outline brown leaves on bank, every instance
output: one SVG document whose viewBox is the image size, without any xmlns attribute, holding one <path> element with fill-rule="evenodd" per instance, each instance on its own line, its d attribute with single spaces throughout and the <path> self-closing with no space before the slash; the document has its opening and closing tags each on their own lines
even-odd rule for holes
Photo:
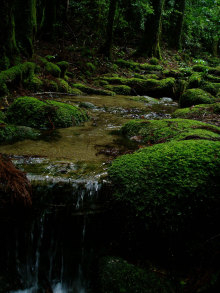
<svg viewBox="0 0 220 293">
<path fill-rule="evenodd" d="M 18 202 L 22 203 L 25 206 L 31 206 L 32 202 L 30 192 L 31 194 L 31 186 L 25 174 L 21 171 L 15 168 L 15 167 L 10 159 L 0 154 L 0 191 L 2 191 L 7 194 L 9 194 L 11 203 Z M 7 201 L 6 197 L 4 201 Z"/>
</svg>

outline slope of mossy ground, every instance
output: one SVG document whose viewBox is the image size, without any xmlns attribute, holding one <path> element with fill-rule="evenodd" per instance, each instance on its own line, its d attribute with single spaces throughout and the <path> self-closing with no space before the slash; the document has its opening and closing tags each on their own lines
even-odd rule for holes
<svg viewBox="0 0 220 293">
<path fill-rule="evenodd" d="M 185 119 L 165 119 L 161 120 L 133 120 L 125 124 L 121 129 L 122 134 L 127 136 L 136 138 L 140 141 L 153 144 L 158 143 L 174 140 L 201 139 L 220 140 L 220 128 L 212 125 L 197 121 L 193 120 Z"/>
</svg>

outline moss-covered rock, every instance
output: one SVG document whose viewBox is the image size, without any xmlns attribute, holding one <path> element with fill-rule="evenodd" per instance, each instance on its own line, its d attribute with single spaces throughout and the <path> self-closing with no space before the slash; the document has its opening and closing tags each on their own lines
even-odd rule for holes
<svg viewBox="0 0 220 293">
<path fill-rule="evenodd" d="M 130 95 L 131 93 L 131 87 L 124 85 L 106 85 L 105 88 L 106 89 L 116 93 L 116 94 L 121 95 Z"/>
<path fill-rule="evenodd" d="M 53 92 L 58 92 L 58 83 L 56 81 L 47 79 L 44 79 L 44 86 L 46 90 Z"/>
<path fill-rule="evenodd" d="M 9 89 L 18 85 L 23 81 L 27 79 L 32 79 L 34 75 L 35 67 L 36 69 L 36 64 L 31 62 L 26 62 L 13 67 L 12 67 L 4 71 L 1 71 L 0 74 L 0 96 L 2 96 L 9 93 Z"/>
<path fill-rule="evenodd" d="M 159 65 L 155 65 L 146 63 L 140 63 L 132 61 L 127 61 L 122 59 L 118 59 L 116 62 L 116 64 L 122 67 L 124 67 L 130 69 L 134 71 L 138 71 L 143 70 L 148 72 L 157 71 L 161 71 L 162 69 L 163 68 Z"/>
<path fill-rule="evenodd" d="M 138 137 L 139 142 L 141 140 L 144 142 L 153 144 L 175 140 L 198 139 L 207 139 L 220 140 L 220 128 L 201 122 L 193 120 L 183 119 L 164 119 L 162 120 L 133 120 L 125 124 L 121 129 L 122 134 L 131 137 Z"/>
<path fill-rule="evenodd" d="M 193 65 L 193 70 L 197 72 L 202 72 L 212 74 L 219 76 L 220 76 L 220 66 L 215 67 L 211 67 L 203 65 L 195 65 L 194 67 Z"/>
<path fill-rule="evenodd" d="M 41 133 L 37 130 L 33 129 L 29 127 L 23 126 L 19 126 L 9 125 L 5 124 L 5 125 L 0 127 L 0 143 L 7 143 L 25 139 L 35 139 L 39 138 L 40 134 Z M 1 120 L 0 122 L 1 124 Z"/>
<path fill-rule="evenodd" d="M 189 107 L 194 105 L 203 104 L 209 104 L 214 103 L 215 100 L 213 96 L 210 94 L 201 89 L 188 89 L 181 97 L 179 103 L 180 103 L 180 107 Z"/>
<path fill-rule="evenodd" d="M 220 83 L 220 77 L 209 74 L 208 75 L 207 74 L 205 78 L 209 81 L 216 83 Z"/>
<path fill-rule="evenodd" d="M 186 141 L 174 141 L 160 144 L 145 148 L 133 154 L 121 156 L 114 161 L 108 172 L 114 188 L 114 194 L 115 198 L 127 205 L 129 209 L 133 209 L 138 216 L 146 221 L 147 225 L 165 231 L 175 231 L 183 229 L 191 229 L 193 224 L 199 225 L 202 218 L 207 218 L 208 213 L 210 217 L 214 211 L 218 197 L 218 191 L 220 188 L 220 142 L 204 140 L 188 140 Z"/>
<path fill-rule="evenodd" d="M 215 97 L 216 97 L 220 89 L 220 83 L 213 83 L 205 81 L 204 81 L 200 84 L 200 88 L 209 93 Z"/>
<path fill-rule="evenodd" d="M 115 95 L 115 93 L 111 91 L 107 90 L 93 88 L 80 83 L 76 83 L 78 84 L 72 84 L 73 87 L 82 91 L 87 94 L 102 95 L 111 96 Z"/>
<path fill-rule="evenodd" d="M 140 268 L 132 264 L 130 264 L 126 261 L 120 258 L 116 257 L 104 257 L 100 263 L 99 274 L 99 278 L 101 293 L 159 293 L 168 293 L 172 292 L 171 285 L 163 278 L 158 274 L 152 271 L 147 271 Z"/>
<path fill-rule="evenodd" d="M 57 64 L 61 71 L 61 75 L 60 73 L 61 78 L 64 78 L 66 74 L 69 67 L 69 62 L 65 61 L 61 61 L 57 63 Z"/>
<path fill-rule="evenodd" d="M 117 84 L 130 86 L 137 94 L 143 95 L 164 96 L 173 96 L 174 94 L 175 79 L 173 78 L 168 78 L 160 80 L 154 79 L 148 79 L 146 80 L 138 78 L 131 78 L 111 77 L 105 77 L 104 80 L 106 80 L 111 84 Z"/>
<path fill-rule="evenodd" d="M 159 61 L 156 57 L 152 57 L 149 61 L 150 64 L 154 65 L 158 65 L 159 63 Z"/>
<path fill-rule="evenodd" d="M 37 91 L 42 89 L 44 84 L 42 80 L 36 76 L 34 76 L 30 79 L 28 79 L 24 81 L 24 84 L 25 88 L 29 89 L 31 91 Z"/>
<path fill-rule="evenodd" d="M 61 70 L 58 65 L 55 64 L 49 61 L 45 58 L 40 58 L 40 61 L 43 63 L 45 71 L 48 74 L 50 74 L 55 77 L 60 77 L 61 73 Z"/>
<path fill-rule="evenodd" d="M 48 100 L 44 102 L 35 98 L 29 97 L 22 97 L 16 99 L 9 108 L 6 114 L 7 116 L 7 120 L 12 124 L 32 127 L 35 128 L 45 128 L 64 127 L 68 127 L 74 125 L 80 124 L 82 122 L 87 120 L 87 114 L 82 110 L 77 107 L 70 105 L 53 101 Z"/>
<path fill-rule="evenodd" d="M 220 103 L 215 103 L 213 104 L 203 104 L 197 105 L 193 107 L 183 108 L 185 109 L 179 109 L 175 111 L 172 115 L 172 117 L 177 118 L 189 118 L 187 119 L 194 118 L 201 118 L 207 115 L 208 114 L 220 114 Z"/>
<path fill-rule="evenodd" d="M 63 93 L 69 93 L 73 95 L 81 95 L 83 94 L 81 90 L 76 88 L 72 88 L 68 83 L 68 82 L 63 79 L 59 78 L 57 80 L 58 86 L 58 90 Z"/>
<path fill-rule="evenodd" d="M 203 75 L 200 73 L 197 72 L 193 74 L 189 77 L 188 83 L 188 87 L 189 89 L 192 88 L 198 88 L 201 83 L 203 80 Z"/>
</svg>

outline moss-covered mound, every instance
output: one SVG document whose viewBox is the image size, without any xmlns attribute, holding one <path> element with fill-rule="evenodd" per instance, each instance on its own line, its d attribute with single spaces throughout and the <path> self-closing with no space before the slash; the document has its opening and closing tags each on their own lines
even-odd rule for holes
<svg viewBox="0 0 220 293">
<path fill-rule="evenodd" d="M 211 104 L 203 104 L 197 105 L 193 107 L 183 108 L 185 109 L 179 109 L 175 111 L 172 115 L 175 118 L 201 118 L 207 115 L 212 114 L 220 114 L 220 102 L 209 105 Z"/>
<path fill-rule="evenodd" d="M 210 94 L 201 89 L 197 89 L 193 88 L 195 89 L 189 89 L 184 93 L 180 99 L 179 104 L 180 102 L 180 107 L 189 107 L 194 105 L 203 104 L 209 104 L 214 103 L 215 100 L 213 96 Z"/>
<path fill-rule="evenodd" d="M 120 258 L 112 257 L 106 257 L 101 260 L 99 277 L 101 292 L 104 293 L 120 293 L 124 292 L 129 293 L 168 293 L 172 292 L 171 285 L 155 272 L 147 271 L 137 267 Z"/>
<path fill-rule="evenodd" d="M 191 225 L 203 218 L 208 216 L 206 214 L 212 215 L 213 211 L 216 207 L 216 202 L 219 198 L 218 196 L 220 188 L 220 142 L 216 142 L 204 140 L 191 140 L 189 141 L 175 141 L 156 145 L 149 147 L 130 155 L 124 155 L 115 160 L 109 170 L 109 175 L 114 187 L 114 196 L 119 200 L 125 204 L 144 220 L 152 227 L 156 226 L 163 231 L 175 231 L 182 228 L 187 229 L 187 223 Z"/>
<path fill-rule="evenodd" d="M 114 92 L 119 95 L 130 95 L 131 93 L 131 87 L 124 85 L 106 85 L 105 87 L 106 89 Z"/>
<path fill-rule="evenodd" d="M 36 64 L 31 62 L 26 62 L 13 67 L 12 67 L 4 71 L 0 72 L 0 96 L 2 96 L 9 93 L 9 88 L 13 87 L 17 85 L 21 82 L 34 76 L 34 71 L 36 67 Z"/>
<path fill-rule="evenodd" d="M 168 78 L 160 80 L 154 79 L 129 78 L 115 77 L 104 77 L 101 79 L 103 79 L 110 83 L 111 84 L 122 85 L 126 85 L 133 89 L 133 91 L 137 94 L 143 95 L 162 96 L 171 96 L 171 98 L 174 94 L 175 79 L 173 78 Z"/>
<path fill-rule="evenodd" d="M 36 130 L 29 127 L 23 126 L 16 126 L 4 124 L 4 127 L 1 122 L 0 120 L 1 127 L 0 128 L 0 143 L 5 143 L 12 142 L 25 139 L 35 139 L 39 138 L 40 134 L 40 132 Z"/>
<path fill-rule="evenodd" d="M 80 83 L 77 84 L 72 84 L 73 87 L 87 94 L 96 95 L 115 96 L 115 92 L 107 90 L 93 88 Z"/>
<path fill-rule="evenodd" d="M 148 72 L 157 71 L 161 71 L 162 69 L 162 68 L 158 63 L 156 64 L 140 63 L 132 61 L 122 60 L 124 59 L 118 59 L 116 62 L 116 64 L 122 67 L 127 68 L 132 70 L 137 71 L 143 70 Z"/>
<path fill-rule="evenodd" d="M 85 112 L 77 107 L 70 105 L 58 102 L 48 100 L 44 102 L 35 98 L 29 97 L 20 97 L 22 98 L 17 98 L 9 108 L 6 114 L 8 119 L 9 123 L 17 125 L 27 126 L 35 128 L 46 128 L 63 127 L 67 127 L 78 124 L 82 122 L 87 120 L 87 116 Z"/>
<path fill-rule="evenodd" d="M 162 120 L 133 120 L 125 124 L 121 129 L 122 134 L 131 137 L 137 137 L 138 140 L 147 143 L 159 143 L 174 140 L 201 139 L 207 139 L 220 140 L 220 128 L 218 127 L 201 122 L 193 120 L 185 119 L 164 119 Z"/>
</svg>

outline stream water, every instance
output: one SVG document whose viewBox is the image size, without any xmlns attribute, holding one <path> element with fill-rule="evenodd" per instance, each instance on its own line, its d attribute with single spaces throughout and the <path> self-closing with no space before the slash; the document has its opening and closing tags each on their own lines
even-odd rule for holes
<svg viewBox="0 0 220 293">
<path fill-rule="evenodd" d="M 117 96 L 113 97 L 99 96 L 86 96 L 84 97 L 66 97 L 62 99 L 56 98 L 56 100 L 76 105 L 83 103 L 90 107 L 89 111 L 91 117 L 90 121 L 81 126 L 66 128 L 44 133 L 41 139 L 37 141 L 28 140 L 0 146 L 0 153 L 9 154 L 17 166 L 26 172 L 35 189 L 35 197 L 42 197 L 44 204 L 44 212 L 26 216 L 16 217 L 1 213 L 0 220 L 1 235 L 0 250 L 0 284 L 4 284 L 5 288 L 0 288 L 0 292 L 21 293 L 65 293 L 69 292 L 78 293 L 85 293 L 94 292 L 94 264 L 106 248 L 111 233 L 107 233 L 104 219 L 102 207 L 98 209 L 93 200 L 99 196 L 105 182 L 105 176 L 108 164 L 115 156 L 138 148 L 138 144 L 116 135 L 112 131 L 120 128 L 122 124 L 129 120 L 139 118 L 155 119 L 168 118 L 178 105 L 168 98 L 157 100 L 146 97 L 135 97 Z M 85 197 L 89 203 L 85 210 L 84 205 Z M 64 207 L 69 206 L 68 212 Z"/>
</svg>

